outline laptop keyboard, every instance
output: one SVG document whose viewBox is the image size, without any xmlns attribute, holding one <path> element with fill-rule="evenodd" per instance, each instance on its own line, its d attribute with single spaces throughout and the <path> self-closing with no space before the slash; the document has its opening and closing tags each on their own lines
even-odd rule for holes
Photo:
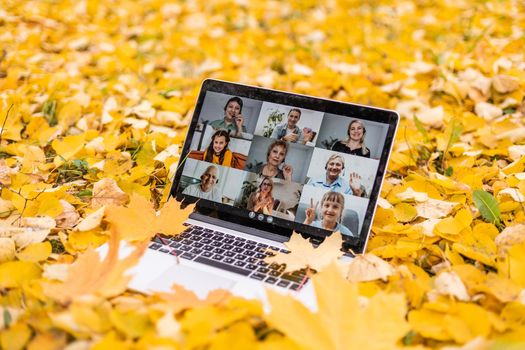
<svg viewBox="0 0 525 350">
<path fill-rule="evenodd" d="M 289 251 L 240 237 L 198 226 L 192 225 L 177 236 L 171 236 L 157 235 L 150 244 L 149 248 L 157 251 L 225 270 L 267 283 L 292 290 L 297 290 L 307 281 L 305 269 L 300 270 L 289 273 L 284 273 L 285 265 L 276 263 L 268 264 L 263 260 L 268 256 L 272 256 L 277 252 L 288 253 Z"/>
</svg>

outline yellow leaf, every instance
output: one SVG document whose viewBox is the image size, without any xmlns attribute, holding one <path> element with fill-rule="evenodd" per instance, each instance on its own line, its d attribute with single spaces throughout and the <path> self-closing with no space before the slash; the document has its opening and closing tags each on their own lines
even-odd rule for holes
<svg viewBox="0 0 525 350">
<path fill-rule="evenodd" d="M 128 338 L 135 338 L 143 336 L 148 329 L 152 327 L 152 325 L 147 314 L 134 310 L 125 311 L 121 311 L 114 309 L 110 311 L 109 316 L 110 319 L 115 328 L 124 334 Z"/>
<path fill-rule="evenodd" d="M 398 203 L 394 208 L 394 215 L 396 219 L 400 222 L 404 223 L 409 222 L 416 218 L 417 214 L 416 208 L 413 206 L 407 203 Z"/>
<path fill-rule="evenodd" d="M 272 308 L 268 318 L 270 325 L 276 328 L 304 349 L 398 349 L 398 341 L 405 335 L 409 328 L 405 319 L 406 307 L 404 297 L 399 294 L 388 294 L 381 292 L 370 298 L 365 305 L 360 305 L 356 285 L 347 282 L 341 274 L 337 265 L 333 264 L 326 269 L 312 278 L 317 298 L 318 312 L 312 312 L 297 300 L 282 295 L 272 291 L 268 291 L 268 298 Z M 355 317 L 348 317 L 351 313 Z"/>
<path fill-rule="evenodd" d="M 314 248 L 308 240 L 303 238 L 297 233 L 293 233 L 289 241 L 285 243 L 290 252 L 287 254 L 278 252 L 273 256 L 268 257 L 264 260 L 268 263 L 286 264 L 286 271 L 293 271 L 308 267 L 317 271 L 320 271 L 342 255 L 341 249 L 342 243 L 342 237 L 339 232 L 335 232 L 326 238 L 323 243 L 318 246 L 318 248 Z"/>
<path fill-rule="evenodd" d="M 22 261 L 37 262 L 47 260 L 52 251 L 52 248 L 50 242 L 44 242 L 40 243 L 34 243 L 28 246 L 21 252 L 17 254 L 18 259 Z"/>
<path fill-rule="evenodd" d="M 123 292 L 126 288 L 131 277 L 125 274 L 130 268 L 136 264 L 144 252 L 149 242 L 146 242 L 133 250 L 128 256 L 120 260 L 118 255 L 120 243 L 120 239 L 116 233 L 110 236 L 109 246 L 109 250 L 103 260 L 100 259 L 99 254 L 89 247 L 84 254 L 79 256 L 75 262 L 70 268 L 66 280 L 62 283 L 53 284 L 49 283 L 44 283 L 44 292 L 50 297 L 62 303 L 66 303 L 76 297 L 89 294 L 95 294 L 104 297 L 108 297 L 117 295 Z"/>
<path fill-rule="evenodd" d="M 129 198 L 129 196 L 119 188 L 115 180 L 111 178 L 104 178 L 94 184 L 92 194 L 91 203 L 92 207 L 97 208 L 101 206 L 108 205 L 121 205 L 127 202 Z"/>
<path fill-rule="evenodd" d="M 0 332 L 0 344 L 2 349 L 9 350 L 20 350 L 24 349 L 27 343 L 31 337 L 31 330 L 26 324 L 18 323 L 13 325 L 8 329 Z"/>
<path fill-rule="evenodd" d="M 152 204 L 141 196 L 133 194 L 128 207 L 123 207 L 109 206 L 106 210 L 106 220 L 111 223 L 112 230 L 119 232 L 125 240 L 134 241 L 142 241 L 151 239 L 155 234 L 160 233 L 170 235 L 174 235 L 180 233 L 186 228 L 183 224 L 193 210 L 193 206 L 189 206 L 182 211 L 179 203 L 172 199 L 160 210 L 160 214 L 157 216 L 153 208 Z"/>
<path fill-rule="evenodd" d="M 60 126 L 66 129 L 72 125 L 78 120 L 80 119 L 82 111 L 82 107 L 75 101 L 70 101 L 66 103 L 59 109 L 57 117 Z"/>
<path fill-rule="evenodd" d="M 20 287 L 24 284 L 29 282 L 34 279 L 39 278 L 41 274 L 41 268 L 37 265 L 33 263 L 24 261 L 11 261 L 0 264 L 0 288 L 9 288 Z"/>
<path fill-rule="evenodd" d="M 79 135 L 65 136 L 62 140 L 55 139 L 51 144 L 53 148 L 57 154 L 57 160 L 55 160 L 55 164 L 60 164 L 71 159 L 83 148 L 85 140 L 85 136 L 82 134 Z"/>
</svg>

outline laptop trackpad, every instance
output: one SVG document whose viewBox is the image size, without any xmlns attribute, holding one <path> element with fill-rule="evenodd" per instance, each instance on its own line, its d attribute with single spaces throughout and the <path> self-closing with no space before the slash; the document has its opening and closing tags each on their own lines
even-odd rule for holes
<svg viewBox="0 0 525 350">
<path fill-rule="evenodd" d="M 184 265 L 178 264 L 168 270 L 162 274 L 149 285 L 149 288 L 154 291 L 171 291 L 172 284 L 178 284 L 183 286 L 187 289 L 193 291 L 199 298 L 204 299 L 209 292 L 218 288 L 225 289 L 230 289 L 235 285 L 236 281 Z"/>
</svg>

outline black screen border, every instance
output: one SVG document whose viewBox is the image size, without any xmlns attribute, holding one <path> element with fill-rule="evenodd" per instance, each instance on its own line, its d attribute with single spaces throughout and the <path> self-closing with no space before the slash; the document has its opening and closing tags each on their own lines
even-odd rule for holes
<svg viewBox="0 0 525 350">
<path fill-rule="evenodd" d="M 379 162 L 375 180 L 369 199 L 368 205 L 359 237 L 345 237 L 344 248 L 357 254 L 363 252 L 366 246 L 382 183 L 399 121 L 399 115 L 395 111 L 311 96 L 212 79 L 207 79 L 203 81 L 181 153 L 179 162 L 169 194 L 181 202 L 184 196 L 176 191 L 180 182 L 185 161 L 189 153 L 193 136 L 196 129 L 206 94 L 209 91 L 262 101 L 298 107 L 350 118 L 354 118 L 387 124 L 388 128 L 387 135 Z M 219 219 L 279 235 L 289 237 L 294 230 L 308 236 L 319 239 L 327 236 L 327 231 L 306 225 L 273 217 L 274 223 L 269 223 L 250 218 L 246 215 L 248 210 L 190 196 L 190 201 L 197 201 L 197 210 L 203 215 L 215 217 Z"/>
</svg>

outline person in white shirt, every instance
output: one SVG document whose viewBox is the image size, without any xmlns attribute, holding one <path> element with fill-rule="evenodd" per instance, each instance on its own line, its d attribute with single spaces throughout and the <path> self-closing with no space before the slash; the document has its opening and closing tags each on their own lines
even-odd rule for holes
<svg viewBox="0 0 525 350">
<path fill-rule="evenodd" d="M 309 128 L 304 128 L 301 130 L 297 125 L 300 119 L 301 115 L 301 110 L 296 108 L 292 108 L 289 112 L 287 117 L 287 121 L 276 126 L 271 134 L 271 138 L 274 138 L 288 142 L 296 143 L 297 142 L 305 144 L 313 139 L 313 131 Z"/>
<path fill-rule="evenodd" d="M 190 185 L 184 189 L 183 194 L 201 198 L 217 202 L 222 202 L 222 195 L 219 189 L 215 187 L 218 181 L 218 177 L 219 171 L 217 167 L 213 165 L 209 165 L 206 169 L 202 175 L 200 176 L 201 182 L 197 184 Z"/>
</svg>

